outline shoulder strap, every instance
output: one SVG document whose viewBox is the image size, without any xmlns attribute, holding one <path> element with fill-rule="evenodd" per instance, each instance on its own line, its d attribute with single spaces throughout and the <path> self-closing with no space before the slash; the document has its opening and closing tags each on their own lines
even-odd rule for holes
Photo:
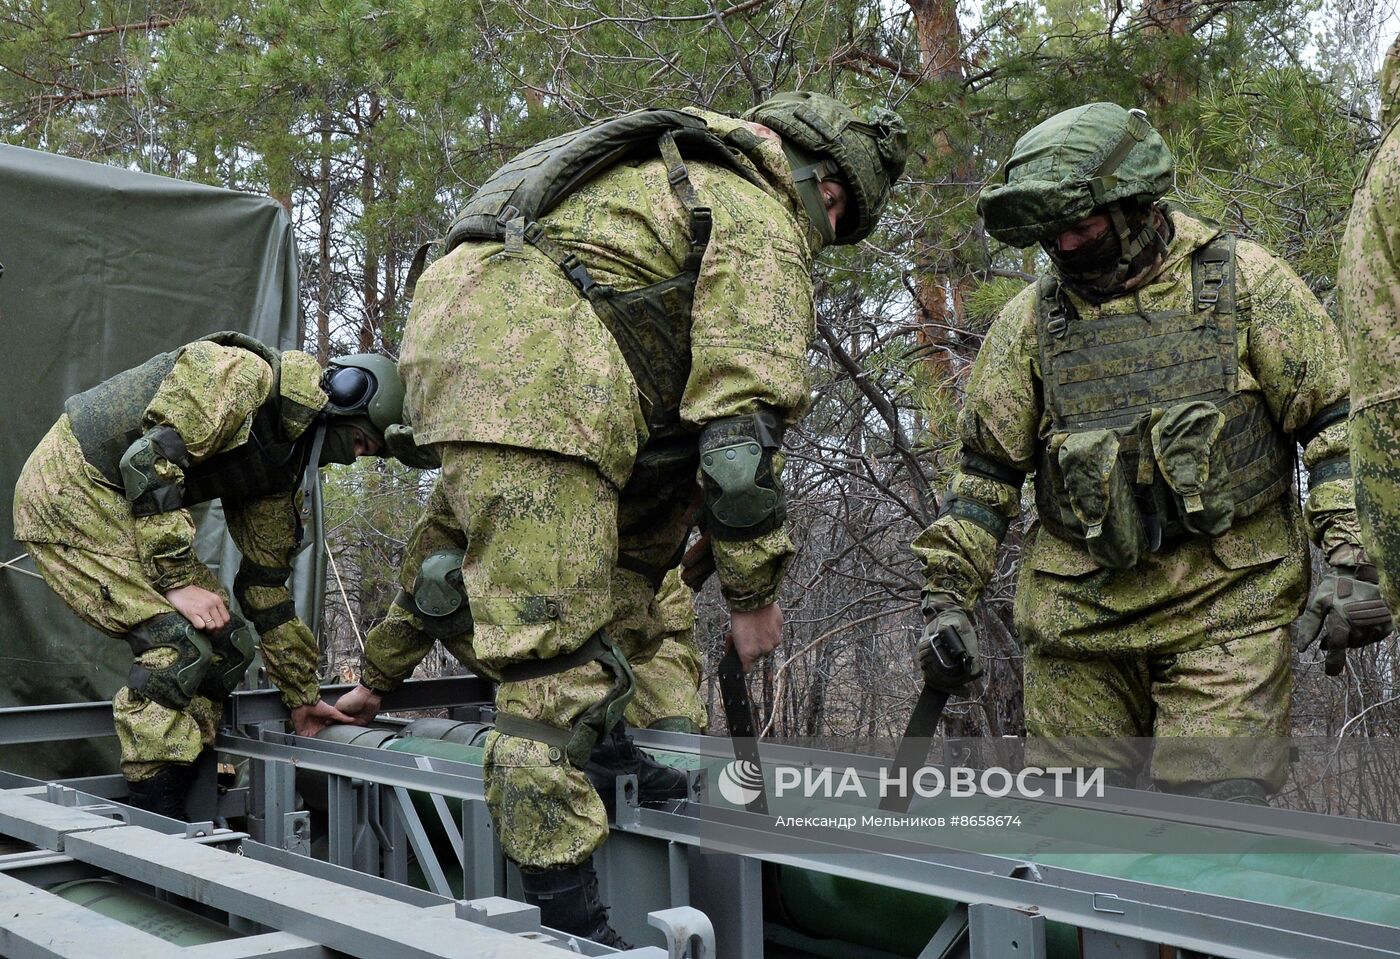
<svg viewBox="0 0 1400 959">
<path fill-rule="evenodd" d="M 1211 310 L 1218 315 L 1235 313 L 1237 308 L 1235 264 L 1236 234 L 1222 232 L 1192 253 L 1192 285 L 1195 308 L 1199 310 Z"/>
</svg>

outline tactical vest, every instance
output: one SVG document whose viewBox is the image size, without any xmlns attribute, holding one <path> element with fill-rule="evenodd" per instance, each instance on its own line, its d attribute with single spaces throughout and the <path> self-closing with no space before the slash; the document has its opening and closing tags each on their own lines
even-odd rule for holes
<svg viewBox="0 0 1400 959">
<path fill-rule="evenodd" d="M 232 503 L 295 490 L 307 465 L 314 430 L 306 429 L 294 440 L 288 437 L 283 415 L 289 411 L 308 425 L 318 412 L 280 397 L 280 354 L 245 334 L 225 331 L 202 338 L 220 345 L 244 349 L 264 359 L 273 369 L 273 386 L 268 398 L 255 413 L 249 437 L 243 444 L 215 455 L 198 464 L 184 466 L 184 497 L 172 509 L 217 499 Z M 144 414 L 166 376 L 172 371 L 181 350 L 160 354 L 136 367 L 129 369 L 66 401 L 65 408 L 85 457 L 114 487 L 123 488 L 119 464 L 126 450 L 145 433 Z"/>
<path fill-rule="evenodd" d="M 739 128 L 723 138 L 712 132 L 703 118 L 675 110 L 645 109 L 599 122 L 538 144 L 506 163 L 481 186 L 452 224 L 445 239 L 447 251 L 466 241 L 495 241 L 517 250 L 527 242 L 551 259 L 589 302 L 617 343 L 640 390 L 652 408 L 647 421 L 653 442 L 681 433 L 679 409 L 690 371 L 691 313 L 695 286 L 712 227 L 711 209 L 701 205 L 681 154 L 722 164 L 760 187 L 765 186 L 741 156 L 757 149 L 759 141 L 753 133 Z M 677 275 L 635 290 L 622 293 L 593 279 L 585 265 L 550 237 L 538 220 L 593 177 L 619 163 L 655 156 L 658 151 L 666 164 L 672 189 L 689 213 L 690 246 Z"/>
<path fill-rule="evenodd" d="M 1195 534 L 1215 535 L 1280 499 L 1291 486 L 1293 444 L 1274 423 L 1259 392 L 1239 393 L 1235 237 L 1223 234 L 1195 251 L 1192 258 L 1192 299 L 1176 309 L 1081 318 L 1053 276 L 1039 281 L 1037 303 L 1037 333 L 1044 398 L 1055 432 L 1041 450 L 1036 473 L 1036 501 L 1040 519 L 1053 534 L 1084 545 L 1106 566 L 1128 569 L 1144 548 L 1158 550 Z"/>
</svg>

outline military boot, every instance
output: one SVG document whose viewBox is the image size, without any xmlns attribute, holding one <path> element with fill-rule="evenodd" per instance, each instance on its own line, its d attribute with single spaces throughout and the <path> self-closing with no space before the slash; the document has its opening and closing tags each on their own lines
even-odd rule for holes
<svg viewBox="0 0 1400 959">
<path fill-rule="evenodd" d="M 128 805 L 181 821 L 189 821 L 186 806 L 187 797 L 196 775 L 196 763 L 169 763 L 152 776 L 139 781 L 128 781 Z"/>
<path fill-rule="evenodd" d="M 622 723 L 618 723 L 593 749 L 583 771 L 601 797 L 610 818 L 614 816 L 616 801 L 616 778 L 621 775 L 635 775 L 638 783 L 638 802 L 645 804 L 685 798 L 689 795 L 688 780 L 684 772 L 657 762 L 638 748 Z"/>
<path fill-rule="evenodd" d="M 560 869 L 542 870 L 521 869 L 522 887 L 526 903 L 539 907 L 542 925 L 562 932 L 623 950 L 633 948 L 609 925 L 607 908 L 603 903 L 599 892 L 597 875 L 590 857 L 581 864 Z"/>
</svg>

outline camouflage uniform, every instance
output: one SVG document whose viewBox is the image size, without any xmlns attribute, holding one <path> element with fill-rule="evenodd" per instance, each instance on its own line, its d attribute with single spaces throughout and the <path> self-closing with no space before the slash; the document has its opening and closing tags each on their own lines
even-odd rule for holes
<svg viewBox="0 0 1400 959">
<path fill-rule="evenodd" d="M 175 612 L 163 593 L 192 583 L 229 598 L 215 576 L 193 553 L 195 527 L 187 509 L 137 517 L 121 488 L 112 485 L 86 458 L 65 412 L 32 453 L 17 483 L 14 502 L 15 539 L 24 542 L 48 585 L 89 625 L 119 639 L 146 621 Z M 145 427 L 172 426 L 184 440 L 191 463 L 197 464 L 248 441 L 254 416 L 273 388 L 273 369 L 258 355 L 239 348 L 200 340 L 182 348 L 145 412 Z M 221 705 L 204 695 L 194 696 L 186 709 L 172 709 L 123 687 L 113 700 L 124 775 L 133 782 L 150 778 L 168 763 L 188 763 L 212 743 Z M 301 529 L 294 494 L 224 503 L 228 530 L 248 564 L 270 568 L 288 568 L 298 547 Z M 317 702 L 317 642 L 306 625 L 293 618 L 262 634 L 260 647 L 267 670 L 289 708 Z M 318 384 L 322 370 L 313 358 L 297 351 L 282 354 L 280 393 L 298 409 L 317 411 L 328 401 Z M 249 586 L 244 612 L 250 618 L 291 600 L 286 585 Z M 151 669 L 169 666 L 175 654 L 166 647 L 143 652 L 137 661 Z M 284 423 L 292 439 L 307 428 L 307 418 Z M 162 474 L 178 478 L 180 467 L 162 459 Z"/>
<path fill-rule="evenodd" d="M 1400 131 L 1400 43 L 1400 39 L 1389 49 L 1381 75 L 1382 123 L 1387 130 L 1357 191 L 1342 244 L 1339 275 L 1342 312 L 1349 350 L 1352 391 L 1352 459 L 1357 485 L 1357 503 L 1369 556 L 1377 563 L 1383 597 L 1392 610 L 1400 609 L 1400 464 L 1400 383 L 1396 377 L 1400 348 L 1395 336 L 1400 329 L 1400 273 L 1396 269 L 1393 250 L 1400 239 Z"/>
<path fill-rule="evenodd" d="M 466 541 L 439 481 L 433 485 L 425 508 L 411 532 L 399 574 L 404 597 L 391 605 L 388 613 L 366 636 L 360 681 L 374 690 L 391 691 L 408 677 L 438 640 L 462 664 L 478 675 L 491 675 L 478 659 L 472 645 L 472 626 L 469 614 L 445 621 L 424 615 L 412 599 L 425 558 L 446 551 L 465 551 Z M 695 618 L 692 592 L 681 581 L 677 570 L 668 573 L 658 593 L 644 608 L 615 610 L 618 623 L 631 623 L 648 638 L 642 645 L 656 645 L 657 652 L 649 662 L 635 665 L 636 694 L 627 708 L 625 720 L 633 726 L 666 728 L 697 732 L 706 725 L 705 711 L 697 693 L 701 667 L 694 639 Z"/>
<path fill-rule="evenodd" d="M 487 670 L 571 653 L 602 629 L 631 663 L 652 658 L 660 637 L 626 612 L 649 609 L 660 581 L 634 570 L 672 568 L 686 536 L 694 474 L 673 475 L 639 490 L 632 464 L 647 440 L 647 414 L 619 345 L 559 268 L 535 248 L 467 241 L 423 274 L 405 333 L 401 362 L 416 439 L 441 451 L 445 496 L 467 537 L 462 575 L 475 623 L 474 654 Z M 777 142 L 761 145 L 754 174 L 764 188 L 708 162 L 688 162 L 692 183 L 713 214 L 713 230 L 695 288 L 688 377 L 681 418 L 693 430 L 713 420 L 767 410 L 793 423 L 808 407 L 807 344 L 814 331 L 811 280 L 813 237 Z M 540 221 L 564 249 L 579 253 L 597 281 L 627 291 L 676 274 L 690 247 L 689 214 L 672 190 L 664 161 L 652 160 L 615 166 L 577 190 Z M 487 795 L 507 856 L 524 865 L 547 870 L 582 863 L 607 835 L 604 807 L 584 775 L 554 748 L 538 740 L 494 734 L 486 746 Z M 614 694 L 619 679 L 593 661 L 561 673 L 499 686 L 500 712 L 568 729 Z M 753 539 L 716 542 L 714 552 L 722 590 L 732 610 L 752 610 L 773 602 L 793 549 L 782 527 Z M 741 122 L 707 113 L 711 128 L 725 132 Z"/>
<path fill-rule="evenodd" d="M 1194 535 L 1158 552 L 1146 552 L 1132 569 L 1106 569 L 1085 547 L 1036 524 L 1027 537 L 1017 590 L 1014 624 L 1025 646 L 1025 721 L 1031 737 L 1285 737 L 1291 689 L 1288 625 L 1301 611 L 1308 584 L 1307 537 L 1335 558 L 1356 552 L 1359 532 L 1349 476 L 1314 483 L 1302 511 L 1291 492 L 1214 537 Z M 1345 399 L 1348 387 L 1337 330 L 1306 286 L 1285 264 L 1254 243 L 1239 241 L 1236 251 L 1238 391 L 1261 395 L 1273 424 L 1290 438 L 1304 435 L 1316 416 Z M 1042 384 L 1036 287 L 1032 285 L 1008 303 L 990 329 L 973 369 L 958 424 L 964 459 L 950 486 L 950 499 L 970 502 L 1008 524 L 1021 512 L 1020 482 L 993 481 L 988 471 L 1022 475 L 1036 470 L 1053 431 Z M 993 573 L 1000 538 L 958 509 L 946 512 L 914 542 L 933 590 L 969 609 Z M 1286 753 L 1253 745 L 1231 751 L 1179 740 L 1156 743 L 1150 776 L 1168 787 L 1230 779 L 1254 779 L 1276 790 L 1286 773 Z M 1171 213 L 1174 235 L 1158 273 L 1134 293 L 1096 306 L 1067 291 L 1080 318 L 1193 308 L 1192 255 L 1218 232 L 1184 213 Z M 1092 745 L 1041 743 L 1037 758 L 1134 770 L 1140 760 L 1131 742 L 1105 741 Z M 1303 458 L 1308 468 L 1348 453 L 1346 424 L 1334 422 L 1308 439 Z M 968 468 L 969 456 L 981 458 L 982 469 Z"/>
</svg>

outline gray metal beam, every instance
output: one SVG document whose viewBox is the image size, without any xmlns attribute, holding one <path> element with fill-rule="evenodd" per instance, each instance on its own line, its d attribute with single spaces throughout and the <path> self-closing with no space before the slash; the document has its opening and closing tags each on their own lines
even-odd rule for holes
<svg viewBox="0 0 1400 959">
<path fill-rule="evenodd" d="M 32 796 L 22 795 L 15 791 L 0 791 L 0 833 L 16 838 L 48 850 L 63 852 L 66 836 L 76 832 L 109 829 L 126 826 L 124 822 L 70 807 L 57 805 Z"/>
<path fill-rule="evenodd" d="M 423 909 L 317 878 L 131 827 L 68 836 L 68 853 L 73 857 L 275 929 L 301 936 L 362 959 L 391 955 L 400 959 L 562 959 L 568 953 L 457 919 L 429 914 Z"/>
<path fill-rule="evenodd" d="M 427 907 L 452 904 L 452 897 L 438 895 L 423 889 L 340 866 L 261 843 L 249 839 L 242 842 L 239 848 L 240 854 L 255 861 L 262 862 L 309 875 L 416 906 Z"/>
<path fill-rule="evenodd" d="M 274 932 L 184 948 L 178 953 L 183 959 L 335 959 L 335 954 L 324 946 L 286 932 Z"/>
</svg>

